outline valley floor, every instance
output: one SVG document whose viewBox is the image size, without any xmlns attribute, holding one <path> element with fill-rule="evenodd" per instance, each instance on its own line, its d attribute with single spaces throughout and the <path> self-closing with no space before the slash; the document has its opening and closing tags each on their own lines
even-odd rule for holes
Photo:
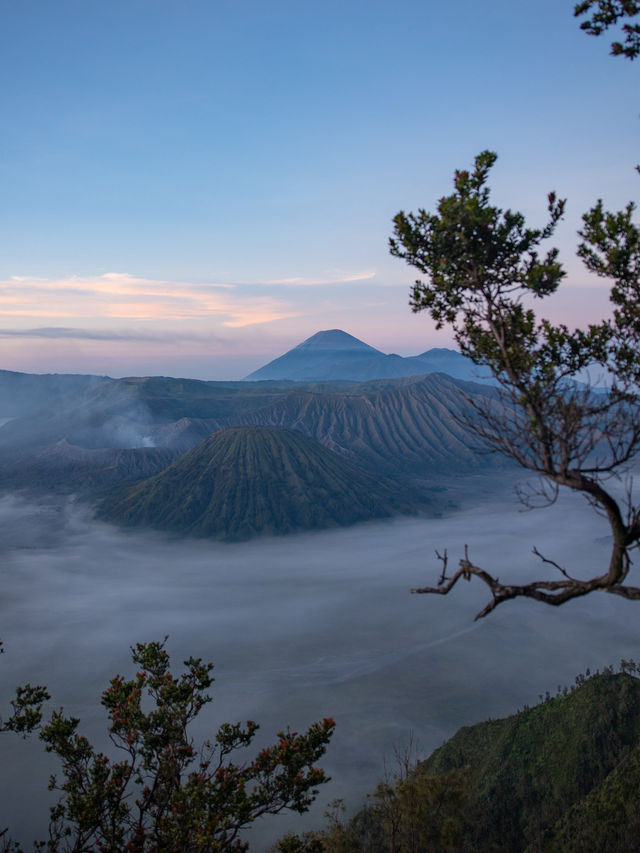
<svg viewBox="0 0 640 853">
<path fill-rule="evenodd" d="M 82 506 L 62 497 L 31 501 L 7 494 L 0 501 L 1 578 L 0 633 L 7 651 L 0 662 L 0 707 L 4 708 L 17 683 L 48 683 L 54 704 L 83 719 L 83 730 L 103 747 L 105 723 L 98 695 L 115 672 L 129 673 L 129 645 L 169 635 L 168 647 L 175 661 L 193 654 L 215 662 L 214 702 L 203 715 L 197 737 L 206 737 L 222 720 L 257 719 L 266 743 L 286 724 L 297 730 L 328 714 L 337 719 L 337 733 L 322 764 L 333 778 L 309 816 L 272 818 L 251 831 L 252 849 L 260 851 L 287 830 L 322 824 L 323 803 L 340 796 L 355 810 L 393 759 L 393 750 L 414 735 L 424 756 L 463 725 L 508 714 L 585 670 L 638 655 L 638 604 L 596 595 L 556 610 L 530 602 L 510 602 L 479 624 L 472 619 L 486 597 L 482 587 L 466 583 L 446 598 L 409 595 L 409 587 L 435 582 L 439 569 L 433 550 L 447 548 L 453 561 L 467 543 L 475 561 L 500 575 L 521 580 L 540 570 L 532 545 L 578 574 L 581 565 L 604 559 L 607 529 L 581 501 L 567 498 L 551 509 L 522 514 L 512 495 L 512 485 L 476 477 L 451 480 L 447 494 L 461 507 L 437 519 L 408 519 L 366 524 L 343 530 L 260 539 L 240 544 L 182 541 L 151 533 L 126 533 L 93 521 Z M 0 743 L 3 766 L 13 769 L 0 777 L 0 823 L 25 841 L 45 834 L 48 773 L 54 769 L 36 739 L 25 742 L 5 735 Z"/>
</svg>

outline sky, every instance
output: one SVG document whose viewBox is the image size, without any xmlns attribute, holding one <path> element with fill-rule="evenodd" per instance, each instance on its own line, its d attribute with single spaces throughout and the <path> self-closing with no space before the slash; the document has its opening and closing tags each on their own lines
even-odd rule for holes
<svg viewBox="0 0 640 853">
<path fill-rule="evenodd" d="M 340 0 L 3 0 L 0 33 L 1 112 L 0 171 L 3 193 L 0 251 L 0 368 L 33 372 L 83 372 L 115 376 L 159 374 L 210 379 L 238 379 L 322 329 L 341 328 L 383 351 L 408 355 L 452 343 L 449 335 L 407 308 L 413 270 L 387 253 L 392 217 L 400 210 L 430 209 L 450 190 L 454 169 L 468 167 L 479 150 L 492 149 L 500 154 L 491 181 L 496 204 L 522 210 L 534 226 L 544 223 L 548 191 L 568 198 L 567 214 L 555 237 L 569 276 L 543 314 L 573 326 L 600 319 L 608 312 L 607 284 L 589 277 L 574 256 L 580 217 L 598 198 L 616 210 L 638 194 L 638 63 L 608 56 L 609 39 L 586 36 L 572 15 L 573 2 L 493 0 Z"/>
</svg>

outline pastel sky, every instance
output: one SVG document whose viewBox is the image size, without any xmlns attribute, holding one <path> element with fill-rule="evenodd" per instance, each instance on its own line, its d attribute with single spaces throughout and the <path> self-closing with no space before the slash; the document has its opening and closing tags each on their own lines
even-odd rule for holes
<svg viewBox="0 0 640 853">
<path fill-rule="evenodd" d="M 0 259 L 0 368 L 38 372 L 87 372 L 113 375 L 158 374 L 229 380 L 241 377 L 321 329 L 342 328 L 384 351 L 412 355 L 451 340 L 406 306 L 413 270 L 387 255 L 392 216 L 400 209 L 433 208 L 439 197 L 450 192 L 453 170 L 468 166 L 479 151 L 490 147 L 500 153 L 492 181 L 496 203 L 522 210 L 534 224 L 543 224 L 547 191 L 568 197 L 568 213 L 556 237 L 570 276 L 544 314 L 574 325 L 597 319 L 608 311 L 606 284 L 590 279 L 573 256 L 581 214 L 601 196 L 610 209 L 622 206 L 638 192 L 638 87 L 640 63 L 608 56 L 608 39 L 586 37 L 573 17 L 571 0 L 438 0 L 4 0 L 0 27 L 2 231 Z"/>
</svg>

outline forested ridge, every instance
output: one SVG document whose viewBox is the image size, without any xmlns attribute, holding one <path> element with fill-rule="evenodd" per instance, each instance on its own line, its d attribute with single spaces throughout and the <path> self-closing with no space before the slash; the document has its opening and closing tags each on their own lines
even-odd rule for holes
<svg viewBox="0 0 640 853">
<path fill-rule="evenodd" d="M 347 822 L 334 812 L 326 830 L 280 841 L 279 851 L 390 853 L 429 853 L 436 851 L 456 851 L 472 853 L 529 853 L 563 851 L 640 851 L 640 683 L 633 665 L 618 672 L 609 669 L 589 677 L 579 676 L 571 689 L 559 690 L 556 697 L 545 696 L 536 707 L 527 707 L 504 719 L 491 719 L 461 729 L 425 760 L 413 764 L 400 757 L 390 777 L 380 782 L 361 811 Z"/>
</svg>

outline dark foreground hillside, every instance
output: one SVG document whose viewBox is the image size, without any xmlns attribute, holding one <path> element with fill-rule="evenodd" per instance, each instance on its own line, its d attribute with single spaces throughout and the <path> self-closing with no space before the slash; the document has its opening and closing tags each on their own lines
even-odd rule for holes
<svg viewBox="0 0 640 853">
<path fill-rule="evenodd" d="M 397 779 L 379 785 L 368 804 L 347 826 L 338 822 L 321 834 L 281 842 L 279 850 L 378 853 L 438 853 L 445 851 L 488 853 L 613 853 L 640 851 L 640 679 L 629 674 L 609 671 L 583 680 L 572 691 L 504 719 L 490 720 L 460 730 L 425 761 L 402 771 Z"/>
<path fill-rule="evenodd" d="M 374 476 L 299 432 L 277 427 L 236 427 L 214 433 L 159 474 L 133 486 L 117 491 L 100 503 L 99 517 L 109 521 L 132 526 L 147 526 L 178 533 L 238 541 L 262 534 L 283 534 L 297 530 L 325 528 L 416 512 L 416 507 L 428 503 L 423 497 L 391 480 Z"/>
</svg>

